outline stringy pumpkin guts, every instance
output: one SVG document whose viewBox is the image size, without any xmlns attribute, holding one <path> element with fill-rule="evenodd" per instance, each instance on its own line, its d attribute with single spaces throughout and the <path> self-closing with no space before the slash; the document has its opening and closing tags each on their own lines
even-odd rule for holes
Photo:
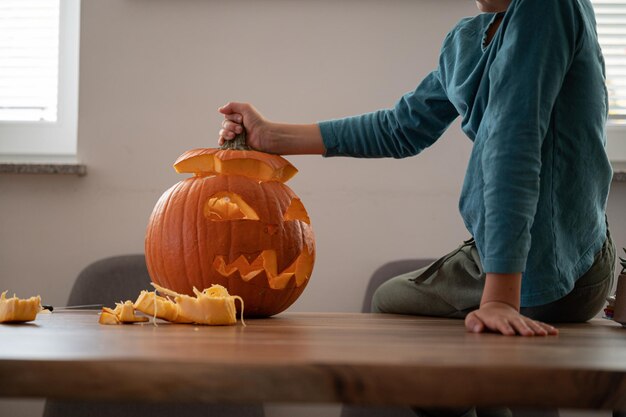
<svg viewBox="0 0 626 417">
<path fill-rule="evenodd" d="M 15 296 L 9 298 L 5 297 L 8 291 L 4 291 L 0 296 L 0 323 L 21 323 L 35 320 L 36 316 L 42 309 L 40 296 L 34 296 L 27 299 L 20 299 Z"/>
<path fill-rule="evenodd" d="M 215 285 L 202 291 L 193 288 L 195 297 L 177 293 L 173 291 L 155 284 L 151 284 L 156 288 L 155 292 L 142 291 L 135 302 L 127 301 L 123 303 L 118 303 L 116 309 L 103 308 L 99 321 L 100 324 L 115 324 L 141 322 L 149 321 L 146 316 L 135 316 L 135 309 L 147 315 L 174 323 L 190 323 L 206 325 L 232 325 L 237 323 L 235 300 L 240 300 L 242 312 L 242 323 L 245 327 L 243 319 L 243 300 L 238 296 L 231 296 L 223 286 Z M 157 291 L 167 296 L 174 297 L 174 301 L 156 294 Z"/>
<path fill-rule="evenodd" d="M 229 325 L 237 323 L 235 301 L 237 299 L 241 302 L 242 308 L 242 324 L 245 326 L 243 319 L 243 313 L 244 303 L 240 296 L 231 296 L 226 289 L 226 288 L 220 285 L 213 285 L 209 288 L 201 292 L 194 287 L 193 290 L 195 297 L 177 293 L 168 289 L 152 283 L 156 290 L 166 295 L 174 297 L 178 310 L 179 315 L 183 320 L 187 320 L 196 324 L 217 325 Z"/>
</svg>

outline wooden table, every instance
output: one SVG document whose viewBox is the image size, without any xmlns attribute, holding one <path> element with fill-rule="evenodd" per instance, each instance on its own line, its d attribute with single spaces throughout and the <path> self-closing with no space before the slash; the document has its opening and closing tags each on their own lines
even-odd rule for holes
<svg viewBox="0 0 626 417">
<path fill-rule="evenodd" d="M 0 397 L 41 397 L 83 400 L 123 400 L 245 403 L 264 402 L 333 402 L 358 404 L 444 406 L 489 405 L 626 409 L 626 329 L 605 319 L 578 325 L 562 325 L 560 336 L 527 338 L 465 333 L 462 321 L 390 315 L 310 313 L 285 313 L 269 319 L 247 320 L 248 326 L 208 327 L 190 325 L 154 324 L 108 326 L 98 325 L 96 312 L 40 314 L 34 323 L 22 325 L 0 325 Z"/>
</svg>

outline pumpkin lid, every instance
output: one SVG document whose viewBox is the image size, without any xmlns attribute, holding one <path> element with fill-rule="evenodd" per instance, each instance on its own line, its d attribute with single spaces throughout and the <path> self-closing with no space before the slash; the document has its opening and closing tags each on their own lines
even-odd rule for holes
<svg viewBox="0 0 626 417">
<path fill-rule="evenodd" d="M 265 181 L 273 181 L 286 182 L 299 171 L 291 163 L 281 156 L 252 150 L 242 150 L 207 148 L 197 148 L 183 153 L 175 162 L 173 166 L 178 173 L 192 173 L 198 175 L 240 175 Z"/>
</svg>

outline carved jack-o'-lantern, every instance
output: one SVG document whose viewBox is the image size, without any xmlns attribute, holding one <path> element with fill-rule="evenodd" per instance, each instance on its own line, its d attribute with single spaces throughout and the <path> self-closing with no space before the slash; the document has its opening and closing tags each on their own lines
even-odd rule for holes
<svg viewBox="0 0 626 417">
<path fill-rule="evenodd" d="M 193 295 L 193 286 L 201 290 L 217 283 L 226 287 L 229 293 L 241 296 L 245 301 L 245 316 L 269 316 L 283 311 L 297 299 L 304 289 L 312 272 L 315 254 L 314 238 L 309 218 L 301 201 L 284 182 L 297 173 L 295 167 L 282 157 L 249 150 L 221 149 L 195 149 L 185 153 L 173 164 L 178 173 L 194 173 L 193 177 L 181 181 L 165 192 L 158 201 L 149 220 L 145 243 L 146 260 L 150 276 L 155 283 L 177 292 Z"/>
</svg>

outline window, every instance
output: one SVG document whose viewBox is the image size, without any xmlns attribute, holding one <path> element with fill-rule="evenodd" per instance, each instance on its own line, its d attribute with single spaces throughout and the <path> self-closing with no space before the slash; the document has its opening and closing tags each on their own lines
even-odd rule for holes
<svg viewBox="0 0 626 417">
<path fill-rule="evenodd" d="M 602 48 L 606 66 L 607 87 L 609 94 L 609 123 L 607 129 L 607 150 L 611 161 L 626 161 L 626 0 L 591 0 L 595 9 L 599 42 Z"/>
<path fill-rule="evenodd" d="M 76 155 L 76 142 L 78 82 L 79 0 L 0 0 L 0 155 Z"/>
<path fill-rule="evenodd" d="M 610 105 L 609 116 L 612 124 L 626 124 L 626 0 L 593 0 L 596 16 L 599 41 L 601 45 L 606 65 L 607 87 L 609 94 Z"/>
</svg>

